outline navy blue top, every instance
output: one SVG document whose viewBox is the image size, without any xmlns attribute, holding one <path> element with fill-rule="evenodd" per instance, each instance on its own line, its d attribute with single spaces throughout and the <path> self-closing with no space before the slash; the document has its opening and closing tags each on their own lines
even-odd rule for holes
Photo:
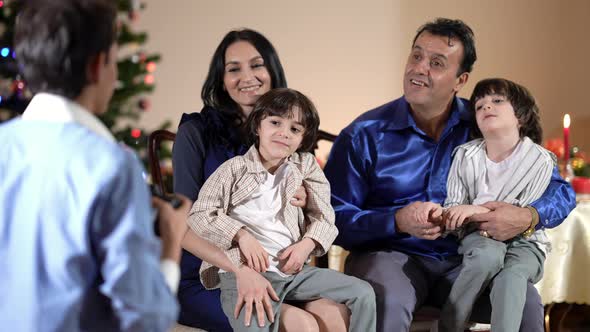
<svg viewBox="0 0 590 332">
<path fill-rule="evenodd" d="M 222 163 L 237 155 L 242 155 L 246 152 L 248 147 L 242 143 L 238 127 L 226 125 L 231 121 L 224 119 L 221 113 L 209 107 L 205 107 L 200 113 L 183 114 L 179 126 L 173 148 L 173 155 L 174 191 L 184 195 L 195 201 L 204 182 Z M 181 260 L 181 277 L 178 293 L 181 306 L 180 322 L 184 324 L 216 331 L 221 330 L 231 330 L 230 326 L 222 312 L 218 293 L 207 291 L 200 282 L 199 271 L 202 260 L 183 249 Z"/>
<path fill-rule="evenodd" d="M 474 122 L 468 110 L 468 101 L 457 97 L 453 101 L 452 108 L 446 127 L 437 142 L 418 128 L 411 114 L 408 102 L 402 97 L 360 116 L 341 132 L 333 146 L 325 170 L 332 192 L 332 203 L 336 212 L 336 223 L 340 232 L 335 243 L 349 250 L 372 250 L 389 249 L 441 259 L 447 256 L 457 254 L 457 240 L 453 237 L 426 240 L 413 237 L 405 233 L 396 232 L 395 211 L 415 201 L 430 201 L 442 204 L 447 196 L 446 182 L 452 159 L 451 154 L 455 147 L 469 140 L 469 132 Z M 562 179 L 555 167 L 550 185 L 542 197 L 532 204 L 539 211 L 540 221 L 539 227 L 554 227 L 560 224 L 575 206 L 575 195 L 570 185 Z"/>
</svg>

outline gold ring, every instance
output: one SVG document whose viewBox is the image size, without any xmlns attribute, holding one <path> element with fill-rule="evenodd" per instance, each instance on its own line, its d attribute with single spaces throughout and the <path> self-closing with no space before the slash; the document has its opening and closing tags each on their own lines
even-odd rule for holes
<svg viewBox="0 0 590 332">
<path fill-rule="evenodd" d="M 487 238 L 490 238 L 490 236 L 486 230 L 482 230 L 480 233 L 481 235 Z"/>
</svg>

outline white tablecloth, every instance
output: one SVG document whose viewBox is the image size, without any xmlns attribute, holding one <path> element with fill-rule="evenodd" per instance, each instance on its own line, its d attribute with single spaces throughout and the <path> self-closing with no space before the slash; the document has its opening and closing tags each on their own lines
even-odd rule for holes
<svg viewBox="0 0 590 332">
<path fill-rule="evenodd" d="M 590 304 L 590 202 L 579 202 L 577 206 L 561 225 L 553 229 L 546 230 L 552 245 L 552 251 L 548 254 L 545 264 L 543 279 L 536 286 L 542 298 L 543 304 L 548 304 L 554 302 L 564 302 L 582 304 Z"/>
</svg>

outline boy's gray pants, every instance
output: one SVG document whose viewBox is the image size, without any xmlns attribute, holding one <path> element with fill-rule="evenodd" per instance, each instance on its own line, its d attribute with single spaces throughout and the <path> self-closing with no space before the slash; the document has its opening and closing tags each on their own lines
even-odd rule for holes
<svg viewBox="0 0 590 332">
<path fill-rule="evenodd" d="M 330 269 L 320 268 L 305 265 L 301 272 L 285 278 L 271 272 L 262 273 L 264 277 L 269 281 L 280 299 L 279 303 L 271 300 L 272 307 L 275 317 L 274 323 L 259 327 L 253 311 L 252 321 L 249 327 L 244 325 L 245 310 L 242 309 L 238 318 L 234 319 L 234 309 L 238 296 L 235 275 L 228 272 L 220 274 L 221 301 L 223 309 L 234 331 L 278 331 L 280 315 L 280 304 L 286 301 L 309 301 L 324 298 L 330 299 L 337 303 L 344 303 L 351 310 L 351 315 L 349 331 L 368 332 L 376 330 L 376 305 L 374 292 L 369 283 L 359 279 Z"/>
<path fill-rule="evenodd" d="M 484 290 L 490 285 L 490 299 L 492 307 L 491 323 L 492 331 L 517 332 L 520 326 L 526 295 L 528 282 L 536 283 L 542 278 L 545 255 L 534 243 L 521 237 L 516 238 L 505 243 L 481 236 L 478 232 L 473 232 L 463 239 L 459 248 L 459 253 L 463 255 L 462 270 L 453 285 L 448 299 L 443 308 L 439 324 L 439 332 L 456 331 L 464 331 L 464 324 L 470 316 L 475 301 Z"/>
</svg>

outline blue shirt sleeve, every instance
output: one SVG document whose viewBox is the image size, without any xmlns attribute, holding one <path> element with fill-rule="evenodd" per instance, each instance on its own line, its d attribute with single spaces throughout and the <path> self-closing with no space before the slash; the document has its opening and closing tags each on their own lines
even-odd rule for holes
<svg viewBox="0 0 590 332">
<path fill-rule="evenodd" d="M 325 173 L 331 186 L 332 202 L 336 215 L 336 224 L 340 232 L 335 243 L 349 250 L 353 248 L 371 244 L 371 242 L 383 240 L 396 236 L 406 237 L 408 235 L 396 233 L 395 222 L 395 213 L 400 207 L 393 207 L 385 211 L 369 210 L 364 208 L 365 201 L 370 193 L 371 188 L 369 175 L 372 165 L 370 155 L 356 149 L 363 144 L 358 134 L 353 137 L 348 132 L 342 132 L 334 143 L 329 159 L 325 167 Z"/>
<path fill-rule="evenodd" d="M 557 167 L 555 167 L 552 174 L 551 181 L 544 194 L 537 200 L 531 204 L 538 212 L 540 221 L 536 228 L 538 229 L 543 227 L 548 228 L 553 228 L 561 224 L 568 215 L 576 206 L 575 193 L 571 185 L 561 178 Z"/>
<path fill-rule="evenodd" d="M 123 152 L 125 157 L 115 161 L 111 168 L 109 176 L 103 183 L 96 201 L 91 224 L 90 236 L 100 269 L 100 274 L 103 281 L 99 286 L 100 292 L 110 299 L 112 309 L 119 322 L 122 331 L 167 331 L 177 318 L 178 308 L 175 298 L 169 289 L 160 271 L 160 243 L 153 233 L 152 218 L 149 205 L 149 195 L 141 174 L 141 167 L 129 152 Z"/>
<path fill-rule="evenodd" d="M 197 122 L 198 118 L 192 117 L 179 126 L 172 152 L 174 180 L 174 192 L 184 195 L 193 201 L 197 199 L 199 191 L 204 182 L 203 175 L 203 171 L 205 159 L 205 148 L 203 142 L 203 137 L 202 130 Z"/>
</svg>

